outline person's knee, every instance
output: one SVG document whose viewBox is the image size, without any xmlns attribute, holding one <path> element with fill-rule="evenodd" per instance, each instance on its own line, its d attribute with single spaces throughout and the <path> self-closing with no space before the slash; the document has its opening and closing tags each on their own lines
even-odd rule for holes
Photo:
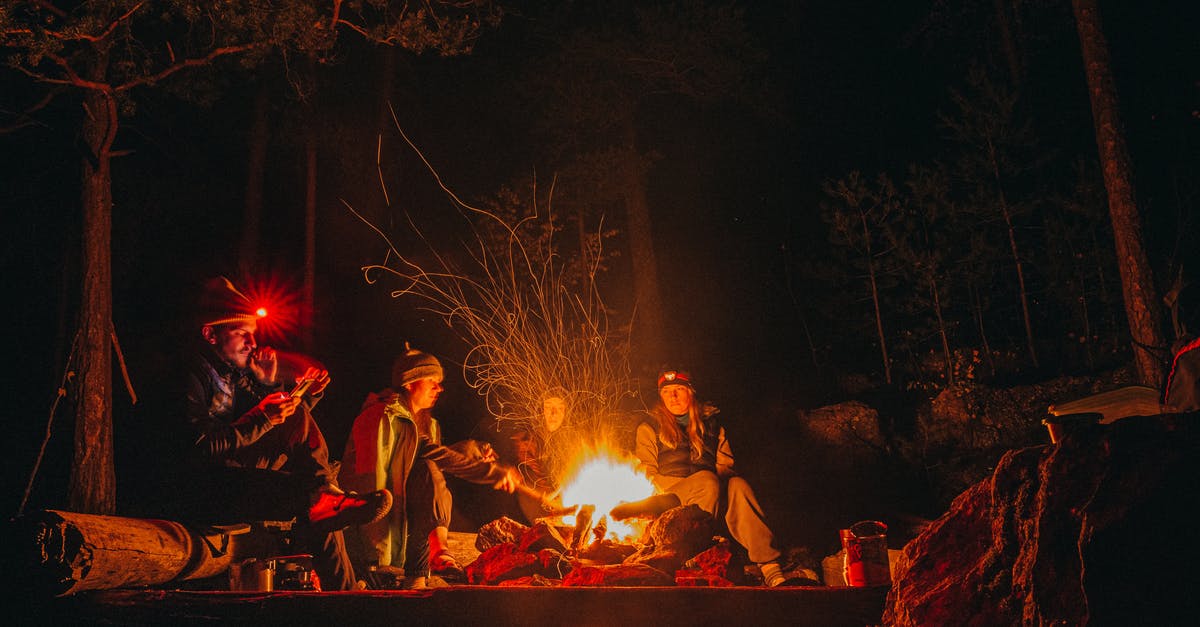
<svg viewBox="0 0 1200 627">
<path fill-rule="evenodd" d="M 730 500 L 736 497 L 740 497 L 754 494 L 748 482 L 740 476 L 734 476 L 729 479 L 727 489 Z"/>
<path fill-rule="evenodd" d="M 704 510 L 711 514 L 715 513 L 720 494 L 720 481 L 716 473 L 709 471 L 701 471 L 693 474 L 690 478 L 692 497 L 691 501 L 695 503 Z"/>
</svg>

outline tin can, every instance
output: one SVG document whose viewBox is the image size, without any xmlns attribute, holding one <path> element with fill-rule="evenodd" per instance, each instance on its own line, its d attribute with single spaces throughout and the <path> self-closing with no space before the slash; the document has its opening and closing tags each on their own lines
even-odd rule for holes
<svg viewBox="0 0 1200 627">
<path fill-rule="evenodd" d="M 846 529 L 839 530 L 845 554 L 843 573 L 848 586 L 860 587 L 882 585 L 889 585 L 891 581 L 886 535 L 887 527 L 884 523 L 877 521 L 861 521 Z"/>
</svg>

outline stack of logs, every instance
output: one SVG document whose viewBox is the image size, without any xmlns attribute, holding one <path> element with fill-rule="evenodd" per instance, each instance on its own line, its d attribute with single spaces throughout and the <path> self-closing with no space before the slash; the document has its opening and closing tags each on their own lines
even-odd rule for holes
<svg viewBox="0 0 1200 627">
<path fill-rule="evenodd" d="M 605 539 L 604 519 L 593 526 L 591 509 L 582 508 L 573 527 L 561 526 L 552 518 L 539 519 L 530 527 L 508 518 L 497 519 L 480 529 L 476 539 L 476 547 L 482 554 L 465 569 L 471 584 L 511 586 L 733 586 L 743 578 L 744 569 L 731 550 L 729 541 L 714 534 L 714 519 L 694 504 L 668 510 L 655 517 L 637 543 L 628 544 Z"/>
</svg>

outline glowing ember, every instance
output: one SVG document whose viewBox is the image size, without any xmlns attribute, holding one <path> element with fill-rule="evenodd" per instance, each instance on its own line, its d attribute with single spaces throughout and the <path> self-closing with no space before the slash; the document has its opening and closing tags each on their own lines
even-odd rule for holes
<svg viewBox="0 0 1200 627">
<path fill-rule="evenodd" d="M 619 503 L 637 501 L 653 495 L 654 489 L 650 481 L 635 470 L 635 463 L 608 450 L 598 450 L 585 452 L 578 465 L 569 475 L 561 494 L 561 502 L 568 505 L 594 505 L 597 517 L 606 514 Z M 608 537 L 617 540 L 629 540 L 639 535 L 641 531 L 622 521 L 608 520 Z M 574 525 L 574 516 L 564 517 L 565 524 Z"/>
</svg>

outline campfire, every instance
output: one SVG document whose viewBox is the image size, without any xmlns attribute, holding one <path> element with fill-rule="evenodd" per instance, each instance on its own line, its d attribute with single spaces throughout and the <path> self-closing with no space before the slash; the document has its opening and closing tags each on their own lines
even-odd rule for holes
<svg viewBox="0 0 1200 627">
<path fill-rule="evenodd" d="M 588 450 L 579 456 L 579 460 L 569 472 L 559 495 L 562 503 L 595 512 L 603 518 L 607 531 L 605 538 L 620 542 L 630 542 L 640 536 L 645 528 L 645 520 L 631 519 L 620 521 L 609 520 L 607 514 L 615 507 L 623 503 L 639 501 L 653 495 L 654 489 L 650 481 L 643 475 L 637 472 L 633 461 L 620 455 L 610 447 L 603 446 L 593 450 Z M 573 527 L 579 522 L 574 513 L 562 517 L 562 524 Z"/>
<path fill-rule="evenodd" d="M 504 516 L 481 527 L 474 543 L 481 555 L 465 569 L 471 584 L 518 586 L 731 586 L 745 575 L 741 563 L 734 559 L 730 541 L 714 535 L 713 517 L 695 505 L 681 506 L 673 495 L 655 495 L 652 483 L 636 470 L 636 462 L 612 448 L 602 447 L 579 454 L 557 496 L 562 504 L 528 526 Z"/>
</svg>

